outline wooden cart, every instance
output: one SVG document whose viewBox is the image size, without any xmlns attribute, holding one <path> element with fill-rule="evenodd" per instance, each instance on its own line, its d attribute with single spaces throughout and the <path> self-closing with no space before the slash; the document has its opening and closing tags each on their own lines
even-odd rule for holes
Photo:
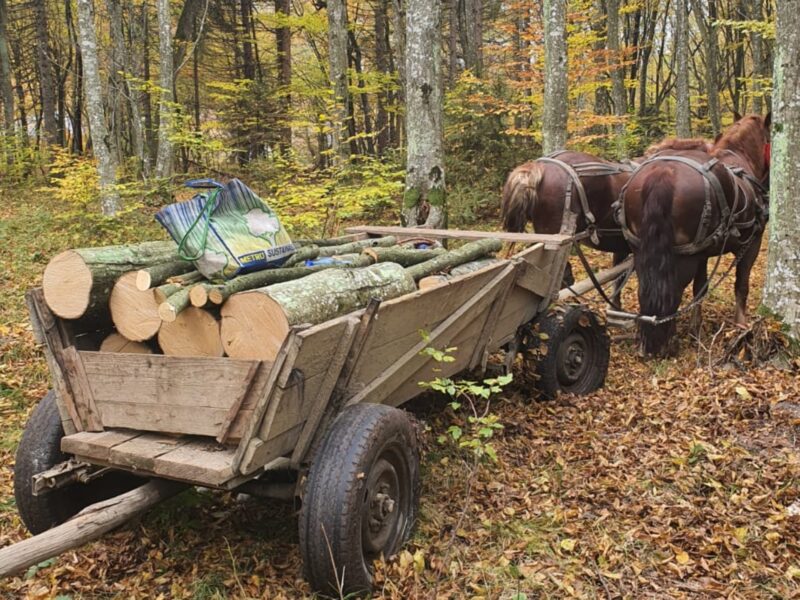
<svg viewBox="0 0 800 600">
<path fill-rule="evenodd" d="M 469 240 L 492 236 L 517 245 L 521 251 L 473 273 L 451 279 L 439 287 L 402 296 L 317 325 L 293 327 L 274 362 L 111 353 L 84 350 L 67 322 L 55 318 L 45 305 L 40 289 L 27 294 L 37 340 L 44 343 L 63 433 L 59 448 L 73 459 L 34 476 L 30 494 L 40 496 L 78 481 L 101 482 L 91 475 L 116 470 L 214 488 L 299 497 L 303 504 L 299 527 L 307 575 L 315 588 L 323 589 L 345 576 L 345 591 L 369 586 L 371 559 L 392 553 L 407 537 L 414 519 L 418 465 L 415 434 L 403 412 L 394 409 L 424 392 L 418 383 L 470 369 L 485 369 L 489 354 L 503 349 L 512 358 L 530 324 L 542 318 L 557 295 L 574 236 L 361 227 L 348 230 L 357 239 L 375 235 Z M 553 361 L 562 353 L 561 362 L 603 371 L 591 374 L 594 387 L 602 383 L 608 360 L 607 335 L 600 331 L 601 344 L 576 351 L 606 353 L 597 360 L 575 355 L 575 348 L 550 351 L 554 382 L 570 372 Z M 455 362 L 435 363 L 423 348 L 456 347 Z M 284 474 L 279 485 L 269 476 L 279 470 Z M 285 472 L 299 473 L 288 487 Z M 350 518 L 341 516 L 348 503 L 353 504 Z M 429 332 L 425 342 L 419 332 Z"/>
</svg>

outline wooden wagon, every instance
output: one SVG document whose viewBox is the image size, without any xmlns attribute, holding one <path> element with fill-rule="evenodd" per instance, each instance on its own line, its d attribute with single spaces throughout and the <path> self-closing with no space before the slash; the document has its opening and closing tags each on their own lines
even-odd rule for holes
<svg viewBox="0 0 800 600">
<path fill-rule="evenodd" d="M 65 521 L 89 502 L 76 500 L 75 489 L 95 487 L 94 499 L 102 499 L 121 489 L 107 484 L 115 475 L 123 489 L 132 487 L 129 475 L 271 496 L 297 497 L 301 500 L 300 540 L 307 576 L 315 589 L 344 584 L 344 590 L 364 589 L 370 585 L 372 560 L 393 553 L 408 538 L 415 514 L 418 472 L 417 440 L 409 419 L 397 407 L 424 392 L 420 382 L 486 367 L 489 354 L 505 350 L 507 367 L 537 321 L 550 347 L 539 374 L 547 390 L 587 391 L 602 384 L 608 362 L 608 337 L 593 315 L 583 308 L 548 316 L 548 308 L 556 298 L 574 236 L 361 227 L 348 230 L 356 239 L 376 235 L 460 239 L 499 238 L 522 249 L 514 255 L 434 288 L 380 303 L 318 325 L 294 327 L 273 362 L 110 353 L 83 349 L 82 336 L 48 310 L 40 290 L 32 290 L 27 297 L 37 339 L 44 344 L 54 389 L 33 413 L 18 455 L 16 491 L 23 518 L 34 533 Z M 27 458 L 41 449 L 47 428 L 57 428 L 56 448 L 48 448 L 50 459 L 33 463 Z M 424 347 L 456 347 L 455 362 L 435 363 Z"/>
</svg>

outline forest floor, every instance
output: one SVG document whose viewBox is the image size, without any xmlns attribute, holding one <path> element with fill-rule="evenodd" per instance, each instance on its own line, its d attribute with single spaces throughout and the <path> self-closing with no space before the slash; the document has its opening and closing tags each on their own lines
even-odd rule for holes
<svg viewBox="0 0 800 600">
<path fill-rule="evenodd" d="M 612 358 L 605 388 L 586 397 L 563 397 L 551 402 L 538 401 L 522 375 L 490 407 L 504 426 L 493 442 L 499 459 L 472 472 L 470 455 L 436 438 L 467 418 L 435 399 L 416 403 L 415 412 L 424 426 L 422 510 L 414 538 L 397 557 L 377 567 L 377 597 L 396 598 L 793 598 L 800 597 L 800 460 L 797 443 L 800 420 L 789 404 L 800 399 L 799 362 L 788 359 L 780 366 L 751 360 L 732 343 L 741 333 L 733 327 L 732 279 L 727 279 L 705 304 L 705 328 L 698 342 L 687 337 L 687 318 L 680 321 L 681 350 L 677 358 L 645 361 L 638 356 L 631 335 L 613 331 Z M 310 595 L 301 570 L 295 509 L 288 504 L 238 499 L 227 493 L 191 490 L 167 502 L 136 523 L 97 542 L 30 569 L 25 576 L 0 582 L 0 598 L 302 598 Z M 159 233 L 147 214 L 129 216 L 126 226 L 100 234 L 85 222 L 57 220 L 58 205 L 38 190 L 6 192 L 0 208 L 0 535 L 0 547 L 27 536 L 15 511 L 12 482 L 14 455 L 27 414 L 49 386 L 43 354 L 34 344 L 23 301 L 24 289 L 38 283 L 48 258 L 61 249 Z M 754 332 L 750 349 L 763 358 L 783 345 L 778 329 L 752 312 Z M 766 256 L 763 250 L 752 279 L 751 311 L 758 306 Z M 635 306 L 634 284 L 625 293 L 626 307 Z M 607 264 L 608 257 L 594 257 L 598 264 Z"/>
</svg>

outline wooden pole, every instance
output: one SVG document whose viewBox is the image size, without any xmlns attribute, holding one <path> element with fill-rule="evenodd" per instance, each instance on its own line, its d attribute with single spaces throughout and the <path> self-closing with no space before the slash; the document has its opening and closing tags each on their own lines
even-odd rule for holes
<svg viewBox="0 0 800 600">
<path fill-rule="evenodd" d="M 167 480 L 152 480 L 142 486 L 108 500 L 91 505 L 83 510 L 70 520 L 47 531 L 0 550 L 0 577 L 5 577 L 19 572 L 33 565 L 72 549 L 79 547 L 122 525 L 138 514 L 185 489 L 187 485 Z"/>
<path fill-rule="evenodd" d="M 612 281 L 620 276 L 633 266 L 633 257 L 629 257 L 624 261 L 617 265 L 599 272 L 595 273 L 595 279 L 602 285 Z M 567 288 L 562 289 L 559 293 L 558 301 L 564 300 L 585 294 L 594 289 L 594 283 L 588 278 L 580 281 Z"/>
</svg>

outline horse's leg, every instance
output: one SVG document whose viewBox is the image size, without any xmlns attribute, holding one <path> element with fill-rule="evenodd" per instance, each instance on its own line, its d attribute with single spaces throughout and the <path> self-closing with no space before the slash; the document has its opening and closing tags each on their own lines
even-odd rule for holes
<svg viewBox="0 0 800 600">
<path fill-rule="evenodd" d="M 615 280 L 611 299 L 615 304 L 621 308 L 621 295 L 623 283 L 625 279 L 624 273 Z M 623 251 L 615 251 L 613 254 L 613 266 L 616 266 L 623 262 L 628 256 L 630 254 L 630 250 L 625 250 Z"/>
<path fill-rule="evenodd" d="M 693 298 L 696 299 L 702 294 L 707 292 L 706 286 L 708 279 L 707 267 L 708 265 L 708 258 L 699 260 L 693 282 Z M 698 338 L 700 337 L 702 324 L 702 304 L 698 303 L 693 309 L 690 321 L 690 330 L 691 334 Z"/>
<path fill-rule="evenodd" d="M 751 270 L 759 254 L 761 243 L 761 235 L 755 240 L 750 245 L 736 267 L 735 292 L 736 307 L 735 316 L 735 322 L 737 326 L 743 327 L 747 327 L 747 301 L 749 293 L 749 279 Z"/>
</svg>

